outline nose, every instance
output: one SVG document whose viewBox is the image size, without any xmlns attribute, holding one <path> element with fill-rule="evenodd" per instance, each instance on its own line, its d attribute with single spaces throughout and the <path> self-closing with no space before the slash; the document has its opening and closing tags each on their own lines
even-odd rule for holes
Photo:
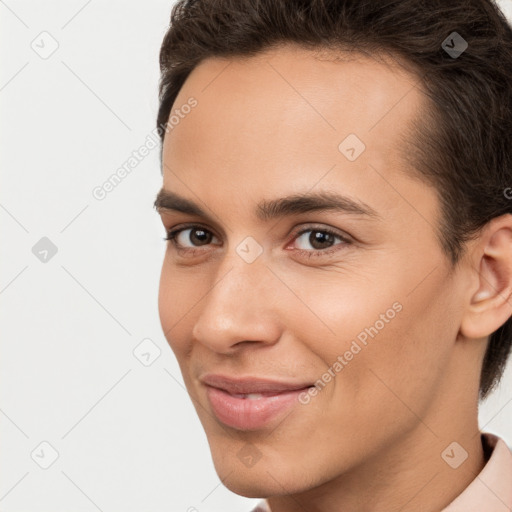
<svg viewBox="0 0 512 512">
<path fill-rule="evenodd" d="M 227 257 L 219 267 L 211 288 L 199 305 L 200 309 L 192 331 L 193 339 L 218 353 L 233 353 L 242 345 L 246 346 L 250 341 L 254 344 L 270 345 L 278 340 L 281 332 L 279 311 L 276 291 L 277 281 L 262 257 L 251 263 L 246 262 L 235 253 L 231 257 Z"/>
</svg>

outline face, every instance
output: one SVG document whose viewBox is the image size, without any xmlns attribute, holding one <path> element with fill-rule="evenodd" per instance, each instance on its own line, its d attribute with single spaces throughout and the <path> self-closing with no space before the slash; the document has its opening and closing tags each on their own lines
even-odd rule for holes
<svg viewBox="0 0 512 512">
<path fill-rule="evenodd" d="M 195 211 L 172 198 L 161 198 L 159 211 L 166 230 L 175 234 L 167 246 L 160 280 L 159 311 L 163 331 L 179 363 L 185 383 L 208 439 L 216 469 L 232 491 L 251 497 L 297 492 L 323 485 L 389 455 L 407 440 L 431 435 L 418 418 L 426 420 L 453 383 L 450 367 L 461 310 L 458 300 L 463 289 L 440 246 L 435 231 L 439 221 L 439 204 L 435 190 L 412 178 L 400 153 L 403 134 L 425 103 L 416 78 L 395 65 L 362 56 L 335 62 L 298 48 L 283 47 L 246 59 L 210 59 L 201 63 L 186 80 L 172 109 L 181 112 L 165 136 L 163 152 L 163 189 L 196 204 Z M 212 388 L 203 381 L 214 374 L 245 382 L 249 378 L 277 381 L 289 390 L 266 388 L 254 381 L 250 390 L 269 396 L 235 397 L 235 392 L 249 392 L 234 383 L 230 393 Z"/>
</svg>

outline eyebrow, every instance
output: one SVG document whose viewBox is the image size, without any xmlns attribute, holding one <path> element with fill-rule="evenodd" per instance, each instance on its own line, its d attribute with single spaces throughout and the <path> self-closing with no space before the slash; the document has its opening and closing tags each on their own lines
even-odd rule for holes
<svg viewBox="0 0 512 512">
<path fill-rule="evenodd" d="M 299 193 L 276 199 L 262 201 L 256 206 L 255 217 L 261 221 L 268 221 L 279 218 L 313 212 L 330 211 L 356 215 L 360 215 L 372 218 L 381 218 L 377 211 L 365 203 L 331 191 L 322 191 L 313 193 Z M 212 218 L 196 203 L 173 192 L 162 188 L 157 195 L 154 206 L 159 213 L 165 211 L 173 211 L 205 218 L 213 222 Z"/>
</svg>

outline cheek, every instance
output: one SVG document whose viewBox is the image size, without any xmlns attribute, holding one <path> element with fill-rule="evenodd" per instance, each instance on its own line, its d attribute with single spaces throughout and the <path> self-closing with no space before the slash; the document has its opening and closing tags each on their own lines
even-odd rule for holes
<svg viewBox="0 0 512 512">
<path fill-rule="evenodd" d="M 192 292 L 197 288 L 190 284 L 191 278 L 181 272 L 175 270 L 166 255 L 163 264 L 160 277 L 158 300 L 158 308 L 160 320 L 163 332 L 171 348 L 179 359 L 180 352 L 186 349 L 182 340 L 186 340 L 190 327 L 187 323 L 192 308 L 200 299 L 200 292 Z"/>
<path fill-rule="evenodd" d="M 173 315 L 174 307 L 175 295 L 172 294 L 170 289 L 171 277 L 169 270 L 169 266 L 166 261 L 168 256 L 166 256 L 161 270 L 158 297 L 158 308 L 160 320 L 164 334 L 168 332 L 172 325 L 172 320 L 171 316 Z"/>
<path fill-rule="evenodd" d="M 437 395 L 435 391 L 443 385 L 444 371 L 449 361 L 457 331 L 457 312 L 453 307 L 454 297 L 450 296 L 449 285 L 440 273 L 413 292 L 391 294 L 384 301 L 370 302 L 373 317 L 363 318 L 367 323 L 359 332 L 365 335 L 366 345 L 361 345 L 361 350 L 345 368 L 337 390 L 340 399 L 346 407 L 349 400 L 353 409 L 357 406 L 360 421 L 372 417 L 392 431 L 392 427 L 399 417 L 405 429 L 407 424 L 412 425 L 416 420 L 411 410 L 420 416 L 425 413 Z M 400 303 L 401 308 L 387 323 L 375 321 L 393 301 Z M 355 325 L 352 333 L 362 327 Z M 353 339 L 358 339 L 356 334 Z"/>
<path fill-rule="evenodd" d="M 449 361 L 458 330 L 458 313 L 455 300 L 449 284 L 440 274 L 432 282 L 417 290 L 403 301 L 404 308 L 399 322 L 396 323 L 396 332 L 389 332 L 390 336 L 386 340 L 386 346 L 378 353 L 382 359 L 381 372 L 390 382 L 397 381 L 397 388 L 404 398 L 414 400 L 416 396 L 430 396 L 434 388 L 442 383 L 444 369 Z"/>
<path fill-rule="evenodd" d="M 286 276 L 287 282 L 292 282 L 297 298 L 291 296 L 288 290 L 275 289 L 281 296 L 280 302 L 288 305 L 287 309 L 281 312 L 284 324 L 292 330 L 297 339 L 328 364 L 352 348 L 354 354 L 358 349 L 353 342 L 357 342 L 362 349 L 358 353 L 362 354 L 372 341 L 384 337 L 394 323 L 403 315 L 401 285 L 397 280 L 387 283 L 383 282 L 380 270 L 366 269 L 364 274 L 360 269 L 345 264 L 343 268 L 339 266 L 326 272 L 308 272 L 302 275 Z"/>
<path fill-rule="evenodd" d="M 326 386 L 345 407 L 349 402 L 361 400 L 370 407 L 378 408 L 393 398 L 393 391 L 405 401 L 413 401 L 422 396 L 427 400 L 435 386 L 441 382 L 443 366 L 447 363 L 457 331 L 457 312 L 452 308 L 456 298 L 450 293 L 451 285 L 441 268 L 415 287 L 433 266 L 431 262 L 419 269 L 417 260 L 415 266 L 396 265 L 379 266 L 379 270 L 363 274 L 355 272 L 332 273 L 328 276 L 315 275 L 295 281 L 295 288 L 301 290 L 300 297 L 304 302 L 286 300 L 292 311 L 284 312 L 282 317 L 288 326 L 292 325 L 297 341 L 306 346 L 311 355 L 315 357 L 318 377 L 331 383 Z"/>
</svg>

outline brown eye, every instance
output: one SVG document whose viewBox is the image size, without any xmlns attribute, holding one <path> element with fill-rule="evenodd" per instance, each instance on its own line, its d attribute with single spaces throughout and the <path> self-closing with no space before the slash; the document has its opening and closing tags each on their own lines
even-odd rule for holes
<svg viewBox="0 0 512 512">
<path fill-rule="evenodd" d="M 353 239 L 349 235 L 331 228 L 322 226 L 309 226 L 298 232 L 294 237 L 292 243 L 295 247 L 292 252 L 299 257 L 310 260 L 318 258 L 326 258 L 339 252 L 349 248 L 353 243 Z"/>
<path fill-rule="evenodd" d="M 310 234 L 307 238 L 307 242 L 315 249 L 319 249 L 319 250 L 331 247 L 336 237 L 330 233 L 323 231 L 314 230 L 310 230 Z"/>
<path fill-rule="evenodd" d="M 183 239 L 191 243 L 196 246 L 197 245 L 201 246 L 210 243 L 212 237 L 211 233 L 210 233 L 205 230 L 201 228 L 192 228 L 190 229 L 184 230 L 177 236 L 184 235 Z M 190 231 L 188 236 L 184 234 L 188 231 Z"/>
<path fill-rule="evenodd" d="M 343 243 L 348 241 L 344 237 L 328 229 L 322 228 L 311 228 L 303 230 L 299 233 L 295 240 L 299 245 L 298 250 L 311 250 L 307 247 L 308 243 L 312 249 L 317 251 L 327 249 L 335 245 L 335 241 L 338 239 Z"/>
<path fill-rule="evenodd" d="M 199 226 L 193 226 L 191 227 L 183 228 L 175 230 L 169 232 L 166 240 L 172 241 L 177 247 L 185 249 L 190 248 L 199 247 L 211 243 L 212 239 L 216 237 L 211 232 Z"/>
</svg>

